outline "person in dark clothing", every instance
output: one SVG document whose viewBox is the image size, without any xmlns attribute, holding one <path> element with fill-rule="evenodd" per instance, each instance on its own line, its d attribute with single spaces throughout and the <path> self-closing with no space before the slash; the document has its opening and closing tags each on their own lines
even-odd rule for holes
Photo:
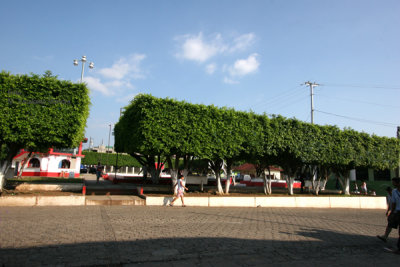
<svg viewBox="0 0 400 267">
<path fill-rule="evenodd" d="M 103 167 L 99 161 L 98 164 L 96 167 L 96 174 L 97 182 L 98 184 L 99 180 L 103 173 Z"/>
</svg>

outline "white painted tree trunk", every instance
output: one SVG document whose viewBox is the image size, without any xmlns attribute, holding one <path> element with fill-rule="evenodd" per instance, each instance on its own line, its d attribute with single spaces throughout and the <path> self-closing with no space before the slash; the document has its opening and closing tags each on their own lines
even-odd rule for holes
<svg viewBox="0 0 400 267">
<path fill-rule="evenodd" d="M 223 167 L 223 168 L 226 178 L 225 190 L 225 194 L 229 194 L 230 187 L 231 171 L 229 167 L 228 169 L 228 167 L 225 161 L 224 160 Z"/>
<path fill-rule="evenodd" d="M 221 183 L 220 173 L 219 172 L 217 173 L 212 166 L 212 165 L 209 161 L 209 167 L 215 176 L 216 177 L 217 189 L 218 194 L 223 195 L 223 189 Z"/>
<path fill-rule="evenodd" d="M 320 180 L 316 180 L 318 181 L 314 181 L 313 185 L 314 183 L 313 187 L 315 194 L 316 195 L 318 196 L 319 195 L 320 187 Z"/>
<path fill-rule="evenodd" d="M 344 194 L 346 195 L 350 195 L 350 180 L 349 176 L 346 175 L 344 178 Z"/>
<path fill-rule="evenodd" d="M 293 192 L 293 188 L 294 178 L 287 176 L 286 175 L 286 180 L 288 192 L 289 195 L 293 195 L 294 194 Z"/>
<path fill-rule="evenodd" d="M 271 195 L 272 193 L 272 178 L 270 169 L 268 166 L 268 175 L 269 179 L 268 182 L 267 191 L 268 195 Z"/>
<path fill-rule="evenodd" d="M 0 170 L 0 192 L 2 192 L 4 187 L 6 183 L 6 179 L 5 176 L 11 166 L 12 162 L 6 161 L 7 160 L 3 161 Z"/>
<path fill-rule="evenodd" d="M 177 182 L 178 170 L 172 169 L 171 170 L 171 176 L 172 186 L 171 184 L 172 188 L 171 189 L 174 194 L 178 193 L 177 192 L 177 186 L 175 186 Z"/>
<path fill-rule="evenodd" d="M 349 175 L 345 175 L 344 177 L 339 177 L 339 181 L 343 189 L 343 194 L 348 195 L 350 195 L 350 179 Z"/>
<path fill-rule="evenodd" d="M 221 184 L 221 179 L 220 174 L 215 174 L 216 176 L 217 185 L 218 193 L 221 195 L 223 195 L 224 191 L 223 193 L 223 188 Z"/>
<path fill-rule="evenodd" d="M 320 187 L 321 190 L 325 190 L 326 185 L 327 181 L 326 177 L 322 182 L 321 186 Z"/>
<path fill-rule="evenodd" d="M 265 195 L 269 194 L 268 193 L 268 188 L 267 190 L 268 185 L 266 175 L 264 172 L 263 179 L 263 190 Z"/>
</svg>

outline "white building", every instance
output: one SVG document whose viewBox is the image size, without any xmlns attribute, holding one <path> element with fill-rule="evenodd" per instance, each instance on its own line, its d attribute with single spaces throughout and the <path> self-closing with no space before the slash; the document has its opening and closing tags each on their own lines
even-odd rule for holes
<svg viewBox="0 0 400 267">
<path fill-rule="evenodd" d="M 18 155 L 13 158 L 12 165 L 13 171 L 7 175 L 10 176 L 16 176 L 19 174 L 23 176 L 57 177 L 72 178 L 79 178 L 80 172 L 81 160 L 84 156 L 82 153 L 82 144 L 81 142 L 79 148 L 73 149 L 56 149 L 50 148 L 47 153 L 33 152 L 28 160 L 29 152 L 25 150 L 21 150 Z M 22 169 L 22 175 L 20 173 Z"/>
</svg>

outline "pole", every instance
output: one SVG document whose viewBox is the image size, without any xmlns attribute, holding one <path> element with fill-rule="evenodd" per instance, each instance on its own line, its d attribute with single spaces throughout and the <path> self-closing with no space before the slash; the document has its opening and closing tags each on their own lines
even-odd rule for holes
<svg viewBox="0 0 400 267">
<path fill-rule="evenodd" d="M 309 82 L 308 80 L 306 83 L 305 81 L 305 85 L 308 85 L 310 88 L 311 105 L 311 124 L 314 124 L 314 99 L 313 101 L 314 93 L 314 87 L 319 86 L 319 84 Z"/>
<path fill-rule="evenodd" d="M 400 142 L 400 126 L 398 126 L 397 129 L 397 140 L 398 138 Z M 400 166 L 398 166 L 397 171 L 397 172 L 396 176 L 399 177 L 400 177 Z"/>
<path fill-rule="evenodd" d="M 82 59 L 82 64 L 81 79 L 81 84 L 83 81 L 84 71 L 84 67 L 85 63 Z"/>
</svg>

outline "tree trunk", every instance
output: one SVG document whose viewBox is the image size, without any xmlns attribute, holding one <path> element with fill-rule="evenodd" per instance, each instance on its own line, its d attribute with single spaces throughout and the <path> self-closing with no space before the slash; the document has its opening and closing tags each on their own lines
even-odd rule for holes
<svg viewBox="0 0 400 267">
<path fill-rule="evenodd" d="M 218 194 L 223 195 L 223 189 L 221 184 L 221 180 L 220 173 L 218 172 L 214 174 L 216 175 L 217 186 Z"/>
<path fill-rule="evenodd" d="M 320 179 L 319 179 L 313 183 L 315 183 L 315 185 L 313 185 L 315 194 L 317 196 L 319 195 L 320 187 Z"/>
<path fill-rule="evenodd" d="M 171 180 L 171 190 L 175 195 L 177 191 L 177 187 L 175 186 L 178 180 L 178 170 L 172 169 L 170 170 Z"/>
<path fill-rule="evenodd" d="M 5 160 L 1 162 L 0 177 L 0 194 L 3 190 L 3 188 L 6 183 L 6 178 L 5 176 L 12 164 L 12 161 Z"/>
<path fill-rule="evenodd" d="M 25 166 L 27 166 L 28 165 L 32 155 L 32 152 L 29 152 L 27 157 L 22 161 L 20 170 L 18 172 L 17 178 L 21 178 L 22 176 L 23 170 L 24 172 Z"/>
<path fill-rule="evenodd" d="M 220 174 L 222 167 L 223 161 L 221 160 L 210 161 L 212 160 L 209 161 L 209 166 L 212 171 L 214 174 L 216 178 L 217 187 L 218 193 L 219 194 L 223 195 L 223 189 L 221 183 L 221 179 Z"/>
<path fill-rule="evenodd" d="M 338 176 L 340 184 L 341 184 L 343 190 L 343 194 L 346 195 L 350 195 L 350 181 L 349 172 L 347 172 L 341 177 L 340 175 Z"/>
<path fill-rule="evenodd" d="M 6 175 L 10 167 L 11 167 L 13 158 L 15 157 L 20 149 L 18 146 L 12 145 L 10 145 L 6 148 L 8 148 L 8 152 L 6 157 L 4 160 L 0 161 L 1 165 L 0 166 L 0 194 L 3 190 L 3 186 L 4 187 L 6 183 L 6 179 L 5 175 Z"/>
<path fill-rule="evenodd" d="M 232 169 L 231 171 L 232 165 L 232 161 L 228 160 L 225 162 L 226 178 L 227 178 L 225 188 L 225 194 L 229 194 L 230 185 L 231 177 Z"/>
<path fill-rule="evenodd" d="M 268 182 L 267 191 L 268 195 L 271 195 L 272 193 L 272 180 L 270 167 L 268 165 L 268 175 L 269 179 Z"/>
<path fill-rule="evenodd" d="M 290 177 L 291 176 L 286 176 L 286 180 L 288 192 L 289 195 L 293 195 L 294 194 L 293 192 L 293 188 L 294 178 Z"/>
<path fill-rule="evenodd" d="M 167 159 L 169 168 L 170 168 L 171 181 L 171 190 L 175 195 L 177 192 L 177 187 L 174 185 L 176 184 L 178 180 L 179 168 L 179 161 L 180 157 L 177 155 L 175 155 L 175 160 L 173 163 L 172 158 L 173 156 L 168 157 Z"/>
<path fill-rule="evenodd" d="M 346 195 L 350 195 L 350 178 L 347 174 L 344 178 L 344 194 Z"/>
<path fill-rule="evenodd" d="M 268 193 L 268 184 L 266 175 L 264 172 L 263 179 L 263 190 L 265 195 L 269 194 Z"/>
</svg>

